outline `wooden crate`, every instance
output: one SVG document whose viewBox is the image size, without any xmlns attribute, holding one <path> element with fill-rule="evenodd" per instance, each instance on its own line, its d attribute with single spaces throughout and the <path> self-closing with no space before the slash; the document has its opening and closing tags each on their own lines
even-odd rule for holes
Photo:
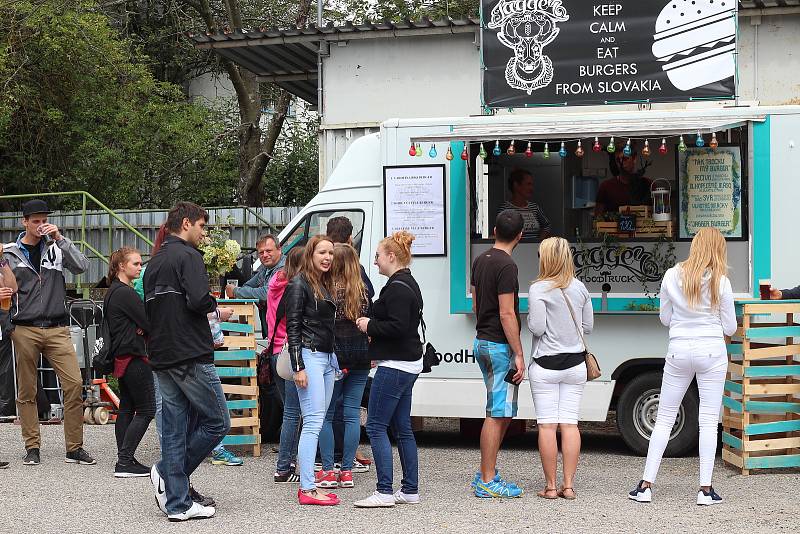
<svg viewBox="0 0 800 534">
<path fill-rule="evenodd" d="M 635 237 L 642 238 L 653 238 L 664 237 L 671 238 L 676 235 L 676 228 L 675 221 L 655 221 L 649 217 L 644 218 L 637 218 Z"/>
<path fill-rule="evenodd" d="M 737 313 L 740 317 L 740 326 L 729 346 L 729 364 L 723 400 L 723 460 L 747 475 L 752 469 L 800 468 L 800 324 L 795 322 L 795 315 L 800 313 L 800 301 L 763 301 L 753 300 L 738 302 Z"/>
<path fill-rule="evenodd" d="M 231 431 L 221 442 L 227 446 L 252 447 L 252 456 L 261 456 L 261 444 L 259 406 L 259 389 L 257 381 L 257 369 L 258 347 L 256 339 L 256 327 L 257 309 L 254 301 L 241 299 L 219 300 L 221 306 L 234 308 L 234 314 L 228 321 L 221 324 L 224 335 L 224 346 L 215 352 L 215 366 L 222 382 L 222 388 L 226 396 L 231 421 Z"/>
<path fill-rule="evenodd" d="M 597 234 L 604 234 L 618 236 L 629 236 L 629 233 L 619 232 L 618 223 L 617 221 L 612 221 L 608 222 L 604 221 L 595 221 L 594 226 Z"/>
</svg>

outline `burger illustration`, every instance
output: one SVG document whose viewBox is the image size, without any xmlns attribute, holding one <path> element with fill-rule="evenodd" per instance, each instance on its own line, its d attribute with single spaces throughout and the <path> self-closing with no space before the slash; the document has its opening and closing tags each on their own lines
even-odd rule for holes
<svg viewBox="0 0 800 534">
<path fill-rule="evenodd" d="M 667 74 L 670 81 L 677 89 L 685 91 L 732 77 L 735 73 L 736 0 L 671 0 L 661 11 L 656 21 L 652 51 L 657 60 L 665 63 L 662 68 Z"/>
</svg>

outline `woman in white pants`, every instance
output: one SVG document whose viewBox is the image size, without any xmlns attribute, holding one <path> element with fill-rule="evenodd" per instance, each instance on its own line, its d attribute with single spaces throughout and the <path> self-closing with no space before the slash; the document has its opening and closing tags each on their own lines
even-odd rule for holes
<svg viewBox="0 0 800 534">
<path fill-rule="evenodd" d="M 737 326 L 731 285 L 727 275 L 727 255 L 725 239 L 716 228 L 702 228 L 692 241 L 688 259 L 667 270 L 661 285 L 660 298 L 660 317 L 662 324 L 669 327 L 669 346 L 665 361 L 657 418 L 650 441 L 643 477 L 635 489 L 629 493 L 629 498 L 639 502 L 651 502 L 653 484 L 682 400 L 692 381 L 696 376 L 699 392 L 699 446 L 700 468 L 697 505 L 718 504 L 723 500 L 714 490 L 711 484 L 717 441 L 717 430 L 728 361 L 725 337 L 735 333 Z"/>
<path fill-rule="evenodd" d="M 590 297 L 584 284 L 575 278 L 573 259 L 568 243 L 564 238 L 554 237 L 543 240 L 539 248 L 540 262 L 538 279 L 529 287 L 529 306 L 528 325 L 533 335 L 533 346 L 529 377 L 538 427 L 538 446 L 546 482 L 545 487 L 536 495 L 548 499 L 562 498 L 575 500 L 574 481 L 580 452 L 581 438 L 577 424 L 581 399 L 587 376 L 584 344 L 581 335 L 591 333 L 593 326 L 593 311 Z M 559 490 L 556 486 L 558 447 L 556 436 L 557 427 L 561 430 L 563 473 L 563 482 Z"/>
</svg>

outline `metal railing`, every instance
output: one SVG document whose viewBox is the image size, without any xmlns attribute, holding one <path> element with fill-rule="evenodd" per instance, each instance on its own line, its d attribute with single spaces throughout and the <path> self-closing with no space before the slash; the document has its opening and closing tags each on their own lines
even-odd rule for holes
<svg viewBox="0 0 800 534">
<path fill-rule="evenodd" d="M 80 197 L 81 209 L 64 211 L 60 210 L 51 217 L 56 218 L 62 217 L 65 223 L 58 228 L 67 231 L 84 254 L 88 253 L 90 258 L 97 258 L 101 263 L 93 261 L 91 271 L 98 279 L 90 280 L 92 275 L 88 272 L 73 278 L 76 289 L 86 297 L 91 285 L 102 277 L 102 265 L 108 264 L 110 254 L 115 250 L 115 242 L 120 243 L 120 231 L 124 232 L 121 236 L 124 245 L 124 233 L 134 236 L 136 241 L 130 245 L 143 250 L 143 257 L 149 256 L 146 251 L 152 247 L 152 241 L 149 236 L 154 237 L 156 229 L 164 219 L 156 215 L 162 213 L 166 218 L 166 209 L 113 210 L 86 191 L 71 191 L 28 194 L 0 195 L 0 200 L 22 200 L 32 198 L 61 197 Z M 244 251 L 254 250 L 253 230 L 256 236 L 267 232 L 276 234 L 279 228 L 255 209 L 247 206 L 207 207 L 213 225 L 215 217 L 234 215 L 236 220 L 232 226 L 237 233 L 241 232 L 241 244 Z M 295 208 L 271 208 L 267 211 L 284 225 L 291 219 Z M 0 214 L 0 232 L 8 232 L 12 230 L 4 221 L 19 219 L 20 214 Z M 102 248 L 107 248 L 107 253 L 103 253 Z M 87 232 L 92 234 L 90 239 Z"/>
</svg>

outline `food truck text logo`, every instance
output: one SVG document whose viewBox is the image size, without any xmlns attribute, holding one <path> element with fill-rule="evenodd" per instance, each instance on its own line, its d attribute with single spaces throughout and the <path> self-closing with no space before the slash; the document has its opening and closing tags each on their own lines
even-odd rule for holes
<svg viewBox="0 0 800 534">
<path fill-rule="evenodd" d="M 644 246 L 629 246 L 622 248 L 608 248 L 599 246 L 582 250 L 572 249 L 577 278 L 585 282 L 599 283 L 614 282 L 634 282 L 639 279 L 648 282 L 659 282 L 663 275 L 659 266 L 652 253 L 646 250 Z"/>
<path fill-rule="evenodd" d="M 497 37 L 502 44 L 514 51 L 514 55 L 508 61 L 505 72 L 506 83 L 512 88 L 526 91 L 529 96 L 534 91 L 547 86 L 551 83 L 554 73 L 551 59 L 542 53 L 544 47 L 553 41 L 560 31 L 555 23 L 566 21 L 570 18 L 562 4 L 562 0 L 500 0 L 492 10 L 491 20 L 487 26 L 491 29 L 499 29 Z"/>
</svg>

